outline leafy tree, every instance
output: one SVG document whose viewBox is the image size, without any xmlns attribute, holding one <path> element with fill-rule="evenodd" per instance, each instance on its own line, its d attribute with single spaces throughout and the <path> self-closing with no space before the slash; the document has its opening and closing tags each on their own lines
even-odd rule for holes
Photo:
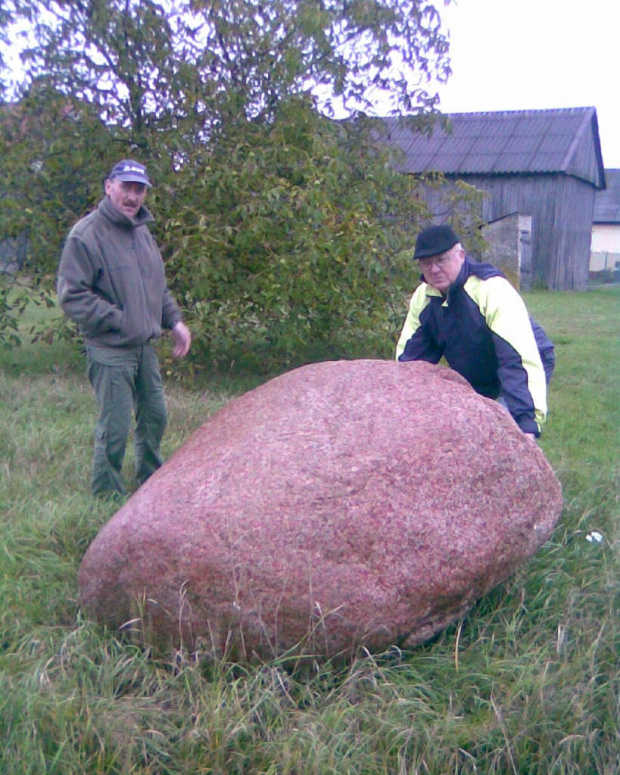
<svg viewBox="0 0 620 775">
<path fill-rule="evenodd" d="M 410 251 L 404 258 L 402 249 L 410 244 L 413 225 L 429 215 L 422 199 L 416 197 L 413 179 L 396 174 L 385 153 L 368 143 L 368 131 L 358 123 L 336 123 L 319 115 L 307 101 L 296 98 L 283 105 L 273 122 L 242 127 L 182 170 L 175 185 L 194 194 L 180 206 L 174 205 L 176 189 L 154 193 L 158 211 L 173 208 L 160 235 L 176 289 L 194 318 L 194 329 L 202 332 L 195 342 L 204 362 L 277 370 L 319 358 L 385 355 L 403 315 L 402 287 L 412 285 Z"/>
<path fill-rule="evenodd" d="M 24 95 L 19 103 L 5 105 L 0 114 L 0 152 L 3 158 L 0 182 L 0 241 L 13 240 L 27 245 L 26 258 L 21 274 L 7 274 L 0 285 L 0 339 L 19 344 L 17 317 L 33 298 L 52 307 L 54 303 L 51 294 L 56 267 L 66 232 L 101 191 L 101 178 L 93 177 L 93 171 L 109 153 L 110 135 L 97 116 L 86 106 L 75 106 L 72 100 L 41 81 Z M 31 292 L 33 285 L 39 290 L 38 296 L 33 296 Z"/>
<path fill-rule="evenodd" d="M 368 110 L 379 95 L 392 98 L 392 110 L 405 113 L 435 107 L 438 98 L 419 85 L 433 78 L 446 79 L 449 73 L 448 48 L 438 12 L 429 0 L 200 0 L 14 0 L 5 4 L 15 21 L 27 21 L 35 40 L 22 56 L 30 78 L 49 77 L 58 89 L 96 107 L 105 123 L 126 127 L 139 147 L 148 142 L 151 131 L 185 130 L 191 143 L 201 131 L 206 138 L 242 118 L 271 118 L 281 99 L 322 89 L 326 96 L 341 100 L 346 108 Z"/>
<path fill-rule="evenodd" d="M 100 194 L 101 175 L 120 157 L 131 155 L 147 163 L 157 184 L 149 200 L 158 220 L 158 233 L 175 291 L 193 318 L 197 355 L 204 361 L 229 366 L 233 361 L 279 369 L 314 358 L 384 353 L 403 314 L 402 297 L 412 284 L 401 255 L 426 212 L 416 181 L 397 175 L 382 150 L 377 123 L 362 116 L 379 94 L 393 112 L 415 114 L 422 129 L 428 129 L 437 98 L 422 85 L 432 78 L 448 77 L 447 44 L 436 8 L 427 0 L 65 0 L 13 0 L 2 5 L 8 21 L 29 23 L 32 43 L 22 54 L 26 77 L 16 105 L 4 105 L 0 143 L 5 177 L 0 235 L 27 232 L 31 249 L 30 274 L 51 286 L 64 236 L 71 223 L 93 205 Z M 317 112 L 319 101 L 324 112 L 339 103 L 352 120 L 334 122 Z M 399 297 L 394 315 L 389 312 L 394 293 Z M 15 132 L 16 121 L 26 133 Z"/>
</svg>

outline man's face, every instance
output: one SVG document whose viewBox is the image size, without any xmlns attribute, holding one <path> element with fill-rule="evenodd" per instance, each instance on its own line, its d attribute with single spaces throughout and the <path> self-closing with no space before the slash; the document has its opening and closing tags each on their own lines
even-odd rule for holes
<svg viewBox="0 0 620 775">
<path fill-rule="evenodd" d="M 465 252 L 459 243 L 444 253 L 431 257 L 418 259 L 418 263 L 427 283 L 436 289 L 445 294 L 457 278 L 463 264 L 465 256 Z"/>
<path fill-rule="evenodd" d="M 122 212 L 130 218 L 134 218 L 137 214 L 145 199 L 146 195 L 146 185 L 141 183 L 122 181 L 117 178 L 105 180 L 105 189 L 106 193 L 114 205 Z"/>
</svg>

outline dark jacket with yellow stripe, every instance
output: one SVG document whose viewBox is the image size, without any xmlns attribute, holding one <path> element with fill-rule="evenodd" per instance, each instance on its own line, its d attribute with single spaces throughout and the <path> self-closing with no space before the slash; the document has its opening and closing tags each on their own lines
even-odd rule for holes
<svg viewBox="0 0 620 775">
<path fill-rule="evenodd" d="M 465 378 L 479 394 L 493 399 L 502 398 L 522 431 L 540 436 L 540 428 L 547 415 L 546 387 L 554 368 L 554 347 L 542 328 L 530 318 L 522 298 L 497 268 L 490 264 L 479 264 L 466 257 L 459 276 L 446 295 L 424 282 L 416 290 L 411 300 L 407 317 L 397 345 L 396 356 L 399 361 L 422 360 L 437 364 L 443 355 L 451 367 Z"/>
</svg>

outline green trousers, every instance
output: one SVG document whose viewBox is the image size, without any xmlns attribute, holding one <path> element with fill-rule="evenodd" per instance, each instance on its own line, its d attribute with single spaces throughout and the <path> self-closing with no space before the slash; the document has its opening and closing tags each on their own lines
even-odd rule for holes
<svg viewBox="0 0 620 775">
<path fill-rule="evenodd" d="M 92 493 L 96 495 L 111 493 L 125 494 L 121 471 L 133 415 L 135 413 L 135 462 L 137 479 L 142 484 L 163 462 L 160 452 L 160 446 L 167 422 L 167 416 L 161 374 L 157 356 L 152 346 L 148 344 L 142 346 L 117 348 L 109 347 L 87 346 L 88 368 L 88 378 L 94 389 L 99 408 L 99 415 L 94 432 L 94 453 L 91 486 Z"/>
</svg>

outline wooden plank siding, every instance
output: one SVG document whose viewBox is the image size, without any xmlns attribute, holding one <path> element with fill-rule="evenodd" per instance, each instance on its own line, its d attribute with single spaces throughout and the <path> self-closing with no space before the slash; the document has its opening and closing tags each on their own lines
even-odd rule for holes
<svg viewBox="0 0 620 775">
<path fill-rule="evenodd" d="M 532 273 L 531 282 L 533 287 L 547 287 L 552 290 L 574 289 L 583 291 L 587 287 L 592 220 L 594 207 L 595 188 L 577 179 L 560 174 L 547 175 L 459 176 L 463 180 L 487 193 L 483 201 L 483 219 L 487 222 L 495 221 L 507 214 L 517 212 L 532 216 Z"/>
</svg>

